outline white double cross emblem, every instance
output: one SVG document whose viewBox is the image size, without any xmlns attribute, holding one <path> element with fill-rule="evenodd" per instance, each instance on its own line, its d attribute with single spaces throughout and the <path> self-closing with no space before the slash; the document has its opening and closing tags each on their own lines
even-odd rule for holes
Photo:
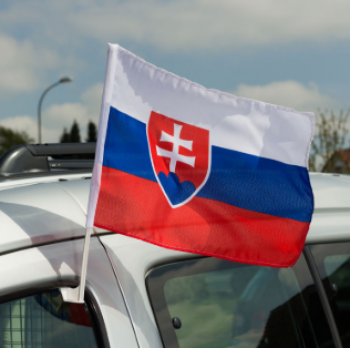
<svg viewBox="0 0 350 348">
<path fill-rule="evenodd" d="M 179 154 L 179 147 L 181 146 L 187 149 L 192 151 L 192 147 L 193 141 L 184 140 L 180 139 L 180 133 L 183 126 L 182 125 L 174 124 L 174 136 L 171 135 L 162 131 L 160 141 L 168 142 L 173 143 L 173 150 L 171 151 L 166 150 L 157 146 L 156 147 L 157 155 L 160 156 L 170 158 L 170 166 L 169 171 L 175 173 L 176 164 L 179 162 L 185 163 L 193 167 L 195 166 L 195 156 L 187 156 Z"/>
</svg>

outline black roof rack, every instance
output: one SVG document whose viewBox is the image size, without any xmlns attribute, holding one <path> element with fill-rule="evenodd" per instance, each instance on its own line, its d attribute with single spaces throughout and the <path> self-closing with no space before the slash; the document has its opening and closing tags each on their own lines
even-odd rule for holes
<svg viewBox="0 0 350 348">
<path fill-rule="evenodd" d="M 84 173 L 92 171 L 96 147 L 96 143 L 60 143 L 58 144 L 27 144 L 15 146 L 0 156 L 0 178 L 10 177 L 40 175 L 56 174 L 64 172 Z"/>
</svg>

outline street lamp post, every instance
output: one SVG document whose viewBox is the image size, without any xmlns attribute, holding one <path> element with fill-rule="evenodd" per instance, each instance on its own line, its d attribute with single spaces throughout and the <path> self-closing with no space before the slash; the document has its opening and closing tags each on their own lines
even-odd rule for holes
<svg viewBox="0 0 350 348">
<path fill-rule="evenodd" d="M 70 77 L 63 77 L 58 81 L 46 88 L 43 92 L 39 100 L 38 107 L 38 141 L 41 145 L 42 140 L 41 131 L 41 109 L 43 100 L 46 94 L 53 88 L 59 85 L 59 84 L 71 82 L 74 80 Z"/>
</svg>

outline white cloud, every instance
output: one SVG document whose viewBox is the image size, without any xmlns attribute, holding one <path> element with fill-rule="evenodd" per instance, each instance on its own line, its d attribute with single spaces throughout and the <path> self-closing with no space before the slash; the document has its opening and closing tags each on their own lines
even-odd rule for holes
<svg viewBox="0 0 350 348">
<path fill-rule="evenodd" d="M 16 131 L 23 131 L 27 132 L 30 137 L 36 142 L 38 138 L 38 124 L 37 119 L 28 115 L 22 115 L 18 116 L 10 117 L 0 120 L 0 125 L 5 127 L 10 128 Z M 45 134 L 44 139 L 56 139 L 57 135 L 55 130 L 51 128 L 43 127 L 42 130 L 42 134 Z"/>
<path fill-rule="evenodd" d="M 321 93 L 316 84 L 310 84 L 309 86 L 305 86 L 298 82 L 291 80 L 287 81 L 273 82 L 266 85 L 246 85 L 242 84 L 238 86 L 236 90 L 232 92 L 233 94 L 251 99 L 263 101 L 269 103 L 290 107 L 299 111 L 308 111 L 315 112 L 318 108 L 322 109 L 327 108 L 333 108 L 338 106 L 341 102 L 327 95 Z"/>
<path fill-rule="evenodd" d="M 81 96 L 81 102 L 75 103 L 53 104 L 42 112 L 42 137 L 44 143 L 53 143 L 58 142 L 64 128 L 70 129 L 75 119 L 80 127 L 82 141 L 85 141 L 86 135 L 86 126 L 91 119 L 98 126 L 100 105 L 101 107 L 103 85 L 102 83 L 98 83 L 87 89 Z M 23 116 L 18 116 L 10 117 L 0 120 L 0 125 L 11 128 L 18 131 L 26 131 L 37 142 L 38 128 L 37 118 L 31 116 L 25 115 Z"/>
<path fill-rule="evenodd" d="M 339 100 L 334 99 L 327 95 L 321 93 L 316 85 L 312 84 L 305 86 L 295 81 L 287 81 L 273 82 L 266 85 L 239 85 L 233 94 L 244 97 L 293 108 L 299 111 L 308 111 L 315 112 L 318 108 L 322 109 L 327 108 L 336 108 L 341 104 Z M 102 97 L 103 83 L 97 83 L 86 90 L 81 95 L 80 102 L 74 103 L 53 104 L 42 112 L 42 126 L 43 142 L 51 143 L 58 141 L 64 127 L 69 130 L 74 120 L 77 121 L 80 127 L 82 140 L 84 141 L 86 137 L 86 127 L 90 119 L 98 125 Z M 0 124 L 20 131 L 24 130 L 28 132 L 30 136 L 37 140 L 37 121 L 36 117 L 26 116 L 15 116 L 0 120 Z"/>
<path fill-rule="evenodd" d="M 94 118 L 99 117 L 100 113 L 103 89 L 103 85 L 102 83 L 98 83 L 89 88 L 82 94 L 81 98 L 82 102 L 86 105 L 89 111 L 89 114 Z"/>
<path fill-rule="evenodd" d="M 350 40 L 350 22 L 348 18 L 350 2 L 346 0 L 295 0 L 291 1 L 271 0 L 248 1 L 236 0 L 131 0 L 98 0 L 75 1 L 62 0 L 58 2 L 35 0 L 12 2 L 12 7 L 0 14 L 0 22 L 4 26 L 25 25 L 29 23 L 36 24 L 32 30 L 40 31 L 41 26 L 36 23 L 44 23 L 46 30 L 41 32 L 57 42 L 65 42 L 73 40 L 71 33 L 78 34 L 104 42 L 116 42 L 120 40 L 130 40 L 141 43 L 149 43 L 163 49 L 173 50 L 182 49 L 222 49 L 240 46 L 308 41 L 331 42 L 335 40 Z"/>
<path fill-rule="evenodd" d="M 0 87 L 0 91 L 7 93 L 8 92 L 31 91 L 35 89 L 38 85 L 43 76 L 44 72 L 48 69 L 56 68 L 61 62 L 57 54 L 51 51 L 44 49 L 36 49 L 30 41 L 18 41 L 13 38 L 0 33 Z"/>
</svg>

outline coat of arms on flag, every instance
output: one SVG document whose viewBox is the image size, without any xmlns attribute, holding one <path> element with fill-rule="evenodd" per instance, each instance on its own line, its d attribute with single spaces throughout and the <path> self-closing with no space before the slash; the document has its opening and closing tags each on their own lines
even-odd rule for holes
<svg viewBox="0 0 350 348">
<path fill-rule="evenodd" d="M 294 264 L 302 251 L 313 213 L 313 196 L 307 168 L 308 155 L 313 133 L 313 115 L 208 89 L 153 66 L 117 45 L 110 45 L 95 161 L 90 193 L 87 221 L 87 227 L 97 226 L 164 247 L 246 263 L 279 267 L 287 267 Z"/>
<path fill-rule="evenodd" d="M 178 207 L 188 202 L 200 189 L 205 183 L 209 175 L 210 161 L 209 131 L 199 127 L 175 120 L 155 112 L 151 112 L 147 128 L 148 141 L 152 162 L 156 177 L 167 199 L 172 207 Z"/>
</svg>

